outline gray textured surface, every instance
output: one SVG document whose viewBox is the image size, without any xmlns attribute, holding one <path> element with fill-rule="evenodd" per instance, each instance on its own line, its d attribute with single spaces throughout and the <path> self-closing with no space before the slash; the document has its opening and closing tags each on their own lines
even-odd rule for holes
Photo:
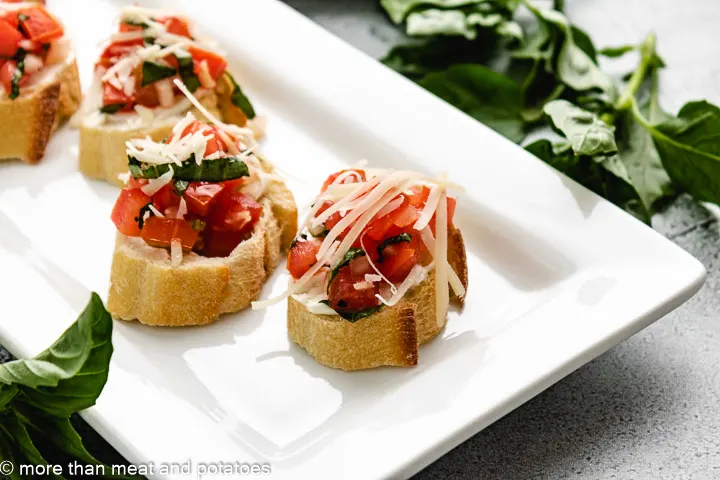
<svg viewBox="0 0 720 480">
<path fill-rule="evenodd" d="M 683 197 L 653 219 L 654 227 L 701 260 L 709 271 L 708 281 L 699 294 L 681 308 L 584 367 L 441 458 L 418 475 L 418 479 L 527 479 L 531 478 L 628 479 L 720 479 L 720 301 L 717 294 L 720 277 L 720 235 L 716 219 L 707 209 Z M 689 99 L 704 98 L 720 104 L 720 4 L 715 0 L 657 0 L 644 2 L 621 0 L 569 0 L 567 10 L 570 18 L 588 31 L 600 46 L 637 42 L 649 29 L 658 32 L 660 53 L 669 65 L 662 77 L 663 104 L 673 112 Z M 286 0 L 290 4 L 367 53 L 379 57 L 402 36 L 388 23 L 374 0 Z M 95 450 L 110 450 L 95 438 Z M 0 362 L 7 355 L 0 347 Z"/>
</svg>

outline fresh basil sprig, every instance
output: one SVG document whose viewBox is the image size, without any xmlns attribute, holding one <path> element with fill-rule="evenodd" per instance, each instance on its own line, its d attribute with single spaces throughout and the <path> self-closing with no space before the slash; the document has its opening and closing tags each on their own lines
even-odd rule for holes
<svg viewBox="0 0 720 480">
<path fill-rule="evenodd" d="M 189 182 L 198 181 L 219 182 L 249 176 L 249 171 L 245 162 L 237 157 L 227 157 L 211 160 L 204 160 L 198 165 L 195 160 L 194 153 L 179 166 L 174 164 L 148 165 L 144 164 L 132 156 L 128 156 L 128 164 L 131 175 L 135 178 L 144 178 L 148 179 L 157 178 L 166 173 L 173 168 L 173 180 L 180 180 Z"/>
<path fill-rule="evenodd" d="M 0 459 L 12 462 L 16 467 L 22 464 L 47 465 L 44 452 L 48 447 L 55 450 L 53 460 L 57 458 L 58 450 L 67 456 L 68 463 L 72 460 L 95 465 L 102 465 L 108 474 L 112 471 L 88 452 L 70 420 L 71 415 L 94 405 L 106 383 L 113 349 L 111 341 L 113 322 L 97 294 L 93 293 L 87 306 L 73 325 L 69 327 L 51 347 L 32 359 L 22 359 L 0 364 Z M 15 471 L 9 478 L 20 478 L 19 473 Z"/>
<path fill-rule="evenodd" d="M 142 75 L 141 86 L 146 86 L 163 79 L 174 76 L 177 72 L 176 68 L 149 61 L 144 61 L 142 65 Z"/>
</svg>

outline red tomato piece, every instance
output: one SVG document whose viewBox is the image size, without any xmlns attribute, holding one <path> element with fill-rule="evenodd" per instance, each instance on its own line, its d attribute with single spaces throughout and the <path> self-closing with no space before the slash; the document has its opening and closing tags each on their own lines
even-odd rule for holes
<svg viewBox="0 0 720 480">
<path fill-rule="evenodd" d="M 128 236 L 140 236 L 141 232 L 138 226 L 138 222 L 135 218 L 139 218 L 139 211 L 150 202 L 151 198 L 143 193 L 139 188 L 123 188 L 113 208 L 111 216 L 112 221 L 120 232 Z"/>
<path fill-rule="evenodd" d="M 308 240 L 297 240 L 288 253 L 287 269 L 294 278 L 298 279 L 310 269 L 317 261 L 316 256 L 322 243 L 317 239 L 310 239 Z"/>
<path fill-rule="evenodd" d="M 19 20 L 17 15 L 17 11 L 9 11 L 3 15 L 0 15 L 0 21 L 2 21 L 6 22 L 12 26 L 15 30 L 18 30 L 19 26 Z"/>
<path fill-rule="evenodd" d="M 119 30 L 122 34 L 122 32 L 141 31 L 143 29 L 141 25 L 134 25 L 129 23 L 123 22 L 121 22 L 119 26 Z"/>
<path fill-rule="evenodd" d="M 19 42 L 23 40 L 25 36 L 14 27 L 6 21 L 0 21 L 0 56 L 7 57 L 13 57 L 17 51 Z"/>
<path fill-rule="evenodd" d="M 143 45 L 142 39 L 112 43 L 106 47 L 101 55 L 99 60 L 96 64 L 96 67 L 100 66 L 108 68 L 114 64 L 120 59 L 128 55 L 139 46 Z"/>
<path fill-rule="evenodd" d="M 386 246 L 382 251 L 382 262 L 377 264 L 378 269 L 390 280 L 395 283 L 402 282 L 406 277 L 410 271 L 417 262 L 417 252 L 406 242 L 403 242 Z"/>
<path fill-rule="evenodd" d="M 453 221 L 454 214 L 456 206 L 456 199 L 447 196 L 447 221 L 448 229 L 452 225 Z M 434 236 L 435 235 L 436 229 L 436 214 L 433 214 L 431 219 L 429 225 Z"/>
<path fill-rule="evenodd" d="M 256 202 L 253 198 L 246 194 L 232 190 L 224 189 L 218 197 L 208 216 L 208 223 L 216 230 L 249 233 L 252 229 L 262 213 L 262 206 Z"/>
<path fill-rule="evenodd" d="M 157 91 L 154 84 L 143 86 L 138 82 L 136 76 L 136 88 L 133 97 L 133 104 L 138 104 L 150 108 L 156 108 L 159 104 L 159 99 Z"/>
<path fill-rule="evenodd" d="M 414 206 L 420 209 L 422 209 L 427 201 L 430 193 L 430 188 L 424 185 L 416 185 L 409 189 L 412 193 L 408 197 L 410 205 Z"/>
<path fill-rule="evenodd" d="M 143 178 L 136 179 L 135 177 L 130 176 L 130 177 L 126 186 L 126 188 L 139 188 L 143 186 L 148 184 L 148 180 Z"/>
<path fill-rule="evenodd" d="M 199 232 L 193 229 L 189 222 L 182 219 L 152 216 L 146 220 L 141 231 L 141 236 L 148 245 L 156 247 L 170 247 L 173 239 L 180 239 L 183 250 L 188 251 L 192 249 L 198 237 Z"/>
<path fill-rule="evenodd" d="M 321 188 L 321 192 L 326 191 L 329 186 L 342 174 L 349 171 L 353 171 L 358 173 L 361 179 L 360 181 L 364 182 L 366 180 L 366 176 L 364 171 L 359 169 L 345 169 L 330 175 L 326 180 Z M 343 184 L 354 183 L 358 183 L 357 176 L 353 175 L 348 175 L 342 182 Z"/>
<path fill-rule="evenodd" d="M 200 182 L 191 182 L 183 195 L 187 203 L 188 210 L 193 213 L 203 216 L 208 214 L 213 203 L 226 186 L 218 183 Z"/>
<path fill-rule="evenodd" d="M 55 39 L 62 37 L 64 32 L 62 25 L 41 6 L 34 6 L 18 10 L 18 15 L 24 15 L 28 18 L 20 21 L 20 26 L 29 39 L 42 43 L 46 43 Z"/>
<path fill-rule="evenodd" d="M 331 308 L 339 312 L 348 313 L 370 308 L 379 305 L 379 301 L 375 296 L 379 291 L 379 284 L 375 282 L 371 288 L 363 289 L 359 290 L 355 289 L 354 284 L 363 280 L 354 278 L 353 277 L 349 267 L 345 267 L 340 269 L 330 284 L 328 292 L 328 300 Z"/>
<path fill-rule="evenodd" d="M 157 19 L 158 22 L 164 24 L 165 28 L 167 32 L 176 35 L 183 36 L 188 38 L 192 38 L 190 34 L 189 27 L 187 23 L 181 19 L 177 17 L 168 17 L 166 18 Z"/>
<path fill-rule="evenodd" d="M 238 191 L 241 187 L 245 185 L 246 179 L 248 177 L 241 177 L 236 179 L 220 182 L 220 184 L 224 186 L 227 190 L 232 191 Z"/>
<path fill-rule="evenodd" d="M 206 229 L 204 232 L 204 247 L 202 252 L 205 257 L 226 257 L 243 241 L 250 237 L 252 231 L 224 231 L 213 228 Z"/>
<path fill-rule="evenodd" d="M 176 195 L 173 187 L 172 182 L 164 186 L 152 196 L 152 200 L 155 207 L 159 211 L 164 214 L 169 208 L 177 208 L 180 202 L 180 196 Z"/>
<path fill-rule="evenodd" d="M 202 49 L 191 46 L 187 49 L 193 58 L 195 74 L 198 74 L 197 68 L 198 64 L 204 60 L 207 62 L 208 70 L 213 79 L 217 79 L 225 70 L 227 67 L 227 60 L 218 54 Z"/>
<path fill-rule="evenodd" d="M 103 83 L 103 106 L 112 105 L 127 105 L 132 103 L 133 99 L 131 96 L 127 96 L 123 91 L 118 89 L 112 85 L 108 83 Z"/>
</svg>

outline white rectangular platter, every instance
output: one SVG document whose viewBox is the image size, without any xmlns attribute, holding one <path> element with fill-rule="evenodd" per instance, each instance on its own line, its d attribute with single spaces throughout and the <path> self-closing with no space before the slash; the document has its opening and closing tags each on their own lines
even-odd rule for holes
<svg viewBox="0 0 720 480">
<path fill-rule="evenodd" d="M 468 190 L 460 196 L 456 223 L 463 232 L 469 255 L 470 286 L 464 311 L 452 311 L 446 330 L 421 350 L 418 367 L 346 373 L 325 368 L 287 340 L 284 305 L 227 316 L 210 327 L 170 330 L 116 322 L 113 340 L 115 348 L 109 381 L 97 405 L 83 414 L 86 420 L 133 463 L 240 461 L 271 464 L 273 478 L 329 478 L 362 479 L 407 477 L 588 361 L 680 305 L 700 288 L 706 271 L 693 257 L 617 208 L 559 174 L 507 140 L 364 55 L 276 0 L 185 1 L 173 4 L 219 41 L 257 110 L 269 117 L 269 133 L 261 148 L 286 176 L 300 207 L 306 206 L 329 173 L 365 158 L 373 165 L 445 173 Z M 0 342 L 17 355 L 30 356 L 44 349 L 74 320 L 93 290 L 106 297 L 115 230 L 108 217 L 118 189 L 84 178 L 77 170 L 77 132 L 65 125 L 53 138 L 44 161 L 35 168 L 15 163 L 0 165 Z M 50 1 L 76 43 L 83 82 L 87 85 L 103 38 L 114 28 L 114 17 L 123 1 L 80 1 Z M 282 291 L 288 278 L 280 266 L 263 291 L 263 298 Z"/>
</svg>

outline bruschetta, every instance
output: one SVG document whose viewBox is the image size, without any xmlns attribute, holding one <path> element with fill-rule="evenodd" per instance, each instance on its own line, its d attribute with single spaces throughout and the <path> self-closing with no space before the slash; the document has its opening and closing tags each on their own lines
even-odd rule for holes
<svg viewBox="0 0 720 480">
<path fill-rule="evenodd" d="M 265 280 L 289 246 L 297 230 L 297 212 L 293 196 L 269 162 L 257 153 L 252 130 L 222 123 L 209 112 L 176 80 L 208 122 L 201 122 L 189 111 L 173 128 L 164 142 L 156 142 L 149 138 L 127 141 L 127 183 L 120 193 L 111 215 L 117 231 L 107 308 L 116 318 L 160 326 L 184 326 L 209 324 L 223 314 L 244 309 L 258 296 Z"/>
<path fill-rule="evenodd" d="M 74 114 L 81 102 L 81 92 L 76 61 L 69 40 L 65 35 L 62 24 L 41 5 L 33 3 L 0 3 L 0 160 L 18 159 L 31 164 L 39 162 L 44 156 L 50 137 L 60 122 Z"/>
<path fill-rule="evenodd" d="M 402 171 L 350 169 L 333 174 L 325 182 L 300 232 L 294 240 L 288 255 L 287 267 L 291 277 L 288 292 L 287 324 L 290 339 L 308 352 L 321 364 L 345 370 L 358 370 L 384 366 L 412 366 L 417 364 L 419 346 L 435 337 L 445 326 L 450 299 L 462 304 L 467 286 L 467 268 L 463 238 L 453 222 L 456 200 L 446 192 L 449 183 L 412 172 Z M 263 301 L 253 306 L 263 307 Z"/>
<path fill-rule="evenodd" d="M 228 69 L 228 62 L 212 43 L 198 38 L 189 19 L 159 10 L 131 6 L 123 9 L 120 18 L 119 31 L 111 36 L 95 66 L 95 77 L 75 124 L 80 128 L 79 168 L 87 177 L 101 179 L 120 186 L 118 176 L 127 170 L 125 142 L 134 138 L 150 136 L 156 142 L 169 135 L 174 125 L 190 111 L 197 116 L 198 112 L 173 84 L 173 79 L 180 79 L 200 101 L 204 107 L 225 123 L 250 128 L 257 138 L 263 134 L 263 118 L 257 117 L 250 102 Z"/>
</svg>

